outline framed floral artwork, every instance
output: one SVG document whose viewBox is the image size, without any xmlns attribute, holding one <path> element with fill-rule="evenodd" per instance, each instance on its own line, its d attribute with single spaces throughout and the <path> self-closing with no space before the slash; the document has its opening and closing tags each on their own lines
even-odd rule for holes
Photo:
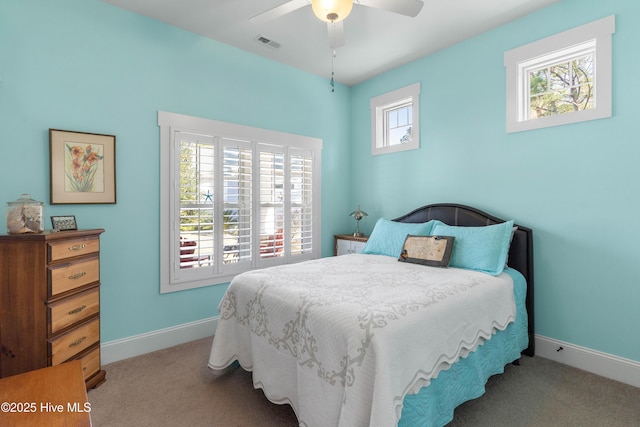
<svg viewBox="0 0 640 427">
<path fill-rule="evenodd" d="M 116 140 L 114 135 L 97 134 L 53 129 L 49 129 L 50 155 L 50 204 L 116 204 L 115 144 Z"/>
</svg>

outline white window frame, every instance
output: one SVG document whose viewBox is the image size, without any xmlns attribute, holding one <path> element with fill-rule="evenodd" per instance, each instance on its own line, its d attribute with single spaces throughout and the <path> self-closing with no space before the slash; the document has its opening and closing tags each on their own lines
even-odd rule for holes
<svg viewBox="0 0 640 427">
<path fill-rule="evenodd" d="M 612 117 L 612 87 L 611 83 L 612 65 L 612 35 L 615 31 L 615 16 L 612 15 L 601 19 L 543 39 L 505 52 L 504 57 L 504 65 L 506 69 L 506 132 L 510 133 Z M 593 78 L 594 96 L 594 108 L 562 114 L 529 119 L 529 78 L 528 71 L 543 66 L 547 63 L 575 55 L 576 51 L 589 45 L 593 44 L 594 54 L 594 74 Z"/>
<path fill-rule="evenodd" d="M 280 264 L 299 262 L 320 257 L 321 251 L 321 160 L 322 139 L 279 132 L 168 112 L 158 111 L 158 124 L 160 128 L 160 155 L 161 159 L 160 178 L 160 293 L 166 293 L 230 282 L 235 275 L 245 271 Z M 179 198 L 179 154 L 176 150 L 175 135 L 184 132 L 202 135 L 216 140 L 225 138 L 246 141 L 255 147 L 263 147 L 267 145 L 280 146 L 287 154 L 296 155 L 302 152 L 312 156 L 312 249 L 303 253 L 290 254 L 290 245 L 285 241 L 285 255 L 266 259 L 260 256 L 259 233 L 254 233 L 251 260 L 242 266 L 233 263 L 221 265 L 217 264 L 214 268 L 203 267 L 188 269 L 180 269 L 179 220 L 180 203 Z M 214 193 L 214 206 L 222 206 L 222 192 Z M 259 212 L 259 197 L 254 197 L 253 208 L 255 212 Z M 259 214 L 254 214 L 254 224 Z M 216 241 L 220 241 L 220 232 Z M 260 226 L 256 223 L 256 230 Z M 285 212 L 285 217 L 290 216 Z M 216 170 L 222 171 L 221 167 Z"/>
<path fill-rule="evenodd" d="M 372 131 L 372 155 L 378 155 L 417 149 L 420 147 L 419 140 L 419 105 L 420 83 L 416 83 L 375 97 L 370 100 Z M 405 103 L 411 103 L 412 107 L 412 125 L 411 129 L 412 141 L 407 143 L 392 145 L 388 145 L 387 140 L 387 133 L 385 129 L 385 111 Z"/>
</svg>

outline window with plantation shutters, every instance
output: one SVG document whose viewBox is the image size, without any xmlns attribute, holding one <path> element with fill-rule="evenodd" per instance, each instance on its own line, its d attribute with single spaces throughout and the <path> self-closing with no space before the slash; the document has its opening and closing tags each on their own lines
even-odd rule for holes
<svg viewBox="0 0 640 427">
<path fill-rule="evenodd" d="M 273 265 L 295 262 L 320 257 L 319 201 L 321 140 L 313 138 L 253 128 L 171 113 L 159 112 L 159 123 L 161 130 L 161 293 L 227 282 L 240 272 Z"/>
</svg>

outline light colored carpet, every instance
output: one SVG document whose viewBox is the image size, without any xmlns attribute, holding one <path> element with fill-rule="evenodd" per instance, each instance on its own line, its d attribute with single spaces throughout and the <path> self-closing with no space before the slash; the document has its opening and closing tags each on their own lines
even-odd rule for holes
<svg viewBox="0 0 640 427">
<path fill-rule="evenodd" d="M 298 426 L 295 414 L 289 405 L 273 405 L 264 396 L 262 390 L 253 389 L 250 373 L 238 369 L 220 378 L 211 377 L 206 367 L 212 339 L 208 338 L 103 366 L 107 373 L 107 382 L 87 394 L 92 407 L 91 417 L 95 427 L 153 426 L 278 427 Z M 494 427 L 499 426 L 520 427 L 556 426 L 571 427 L 640 427 L 640 389 L 610 380 L 538 357 L 524 357 L 520 366 L 507 366 L 504 374 L 490 378 L 484 395 L 457 408 L 450 427 Z"/>
</svg>

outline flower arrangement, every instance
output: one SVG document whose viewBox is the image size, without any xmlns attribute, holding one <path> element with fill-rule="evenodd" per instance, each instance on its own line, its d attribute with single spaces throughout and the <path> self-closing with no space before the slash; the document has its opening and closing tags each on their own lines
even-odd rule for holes
<svg viewBox="0 0 640 427">
<path fill-rule="evenodd" d="M 95 188 L 96 184 L 95 180 L 96 174 L 100 168 L 104 156 L 100 154 L 100 147 L 96 150 L 90 144 L 85 147 L 74 145 L 65 144 L 67 149 L 66 154 L 66 166 L 65 171 L 66 181 L 65 190 L 72 192 L 88 192 L 101 191 Z"/>
</svg>

